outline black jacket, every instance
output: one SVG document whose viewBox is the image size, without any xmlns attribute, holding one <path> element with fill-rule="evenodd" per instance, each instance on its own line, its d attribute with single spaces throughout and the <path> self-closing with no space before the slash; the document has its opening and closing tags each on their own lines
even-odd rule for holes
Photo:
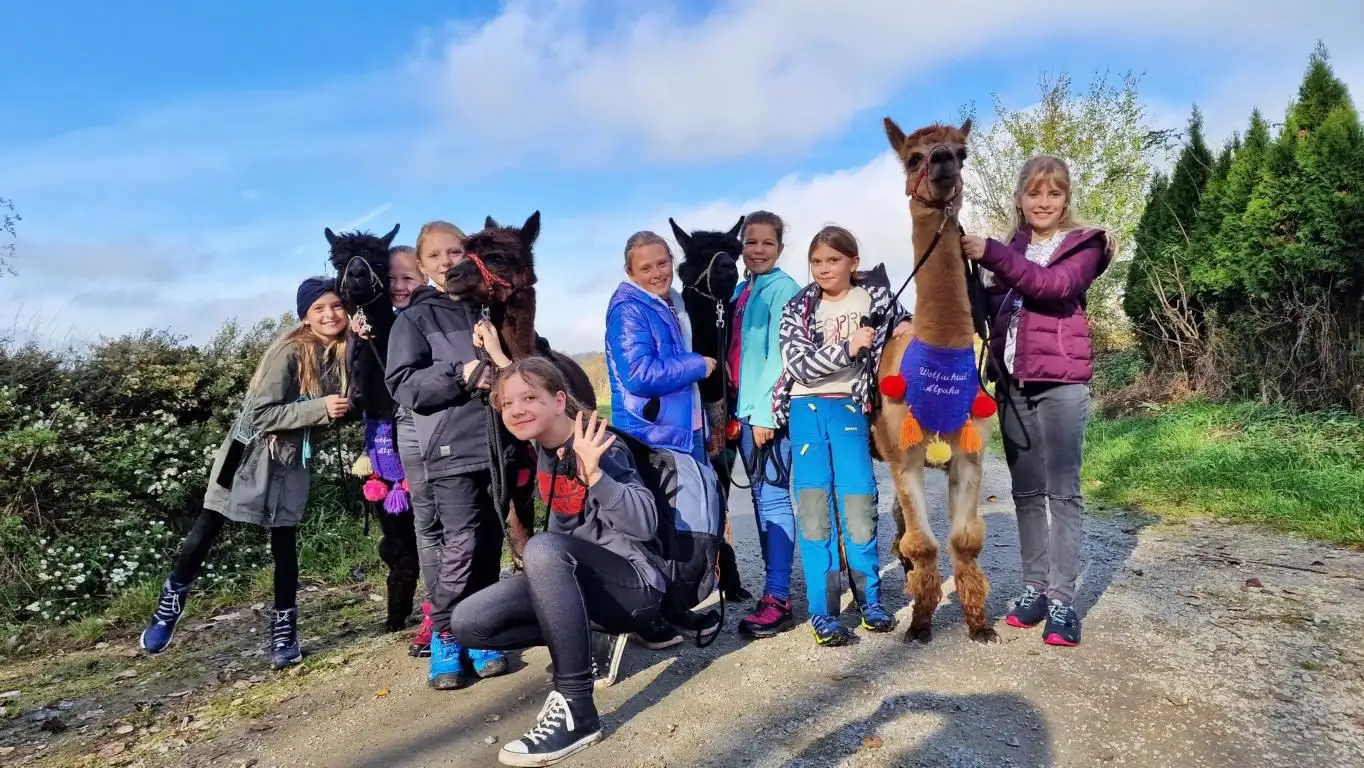
<svg viewBox="0 0 1364 768">
<path fill-rule="evenodd" d="M 410 305 L 397 316 L 390 335 L 385 381 L 395 401 L 412 411 L 427 475 L 438 478 L 484 470 L 490 467 L 487 434 L 488 404 L 467 386 L 463 374 L 463 365 L 476 358 L 472 338 L 472 329 L 477 320 L 474 309 L 429 286 L 421 286 L 413 293 Z"/>
</svg>

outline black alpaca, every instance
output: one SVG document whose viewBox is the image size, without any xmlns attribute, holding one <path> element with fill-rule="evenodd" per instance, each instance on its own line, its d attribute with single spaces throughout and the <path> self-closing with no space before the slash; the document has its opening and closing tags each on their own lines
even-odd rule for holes
<svg viewBox="0 0 1364 768">
<path fill-rule="evenodd" d="M 364 339 L 352 331 L 348 333 L 348 394 L 352 400 L 353 412 L 363 416 L 368 431 L 382 424 L 392 433 L 396 406 L 384 382 L 388 340 L 394 321 L 394 313 L 389 294 L 389 248 L 400 227 L 396 226 L 382 238 L 369 233 L 354 232 L 337 235 L 328 227 L 324 232 L 330 247 L 330 261 L 338 276 L 338 291 L 347 312 L 353 317 L 361 318 L 368 327 Z M 419 574 L 415 528 L 411 509 L 396 514 L 380 509 L 374 510 L 382 531 L 379 554 L 388 567 L 386 629 L 394 632 L 405 628 L 412 613 Z M 381 507 L 379 502 L 366 502 Z"/>
<path fill-rule="evenodd" d="M 684 255 L 676 271 L 683 287 L 681 293 L 690 322 L 693 352 L 718 360 L 716 368 L 699 386 L 712 440 L 711 447 L 720 451 L 711 461 L 727 503 L 731 487 L 733 455 L 727 435 L 729 418 L 735 407 L 735 393 L 730 391 L 725 371 L 734 314 L 733 294 L 740 279 L 737 264 L 742 252 L 740 237 L 744 220 L 742 216 L 728 232 L 698 230 L 687 234 L 671 217 L 668 221 Z M 727 599 L 750 600 L 750 595 L 741 585 L 733 550 L 726 544 L 720 558 L 720 587 Z"/>
</svg>

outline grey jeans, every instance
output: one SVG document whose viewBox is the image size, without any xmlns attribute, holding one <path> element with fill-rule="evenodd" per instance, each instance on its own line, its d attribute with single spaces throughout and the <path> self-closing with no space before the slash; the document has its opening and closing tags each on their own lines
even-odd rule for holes
<svg viewBox="0 0 1364 768">
<path fill-rule="evenodd" d="M 400 406 L 396 416 L 396 445 L 408 484 L 416 533 L 418 557 L 425 602 L 433 602 L 435 587 L 439 578 L 439 561 L 443 530 L 436 513 L 435 502 L 429 485 L 426 480 L 421 448 L 411 412 Z"/>
<path fill-rule="evenodd" d="M 1085 432 L 1091 409 L 1088 384 L 1023 383 L 1010 381 L 1000 403 L 1001 431 L 1012 482 L 1012 492 L 1017 514 L 1024 583 L 1046 590 L 1049 597 L 1069 602 L 1074 598 L 1081 569 L 1083 498 L 1081 491 L 1081 466 Z"/>
</svg>

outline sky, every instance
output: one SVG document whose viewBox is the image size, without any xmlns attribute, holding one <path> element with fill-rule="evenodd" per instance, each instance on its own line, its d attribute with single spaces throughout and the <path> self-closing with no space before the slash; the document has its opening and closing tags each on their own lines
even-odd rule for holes
<svg viewBox="0 0 1364 768">
<path fill-rule="evenodd" d="M 1303 0 L 1287 15 L 1282 3 L 1259 0 L 959 0 L 930 7 L 906 0 L 653 0 L 335 1 L 326 5 L 245 0 L 230 4 L 60 2 L 8 8 L 0 57 L 0 198 L 12 199 L 20 216 L 12 276 L 0 276 L 0 338 L 77 344 L 152 327 L 204 342 L 230 318 L 245 324 L 291 311 L 297 282 L 326 268 L 325 227 L 383 232 L 400 223 L 399 243 L 412 244 L 423 222 L 444 218 L 474 231 L 488 214 L 507 224 L 541 210 L 544 228 L 536 250 L 540 333 L 568 353 L 602 349 L 606 301 L 622 277 L 622 247 L 629 234 L 647 228 L 669 237 L 668 216 L 687 229 L 728 229 L 742 213 L 761 208 L 779 213 L 789 224 L 785 269 L 804 281 L 806 243 L 821 226 L 837 222 L 858 234 L 866 266 L 885 261 L 893 277 L 906 273 L 912 257 L 902 172 L 890 156 L 880 120 L 889 114 L 908 130 L 935 121 L 958 121 L 966 104 L 978 106 L 977 131 L 989 125 L 995 96 L 1012 109 L 1036 103 L 1039 75 L 1067 70 L 1081 87 L 1096 73 L 1141 72 L 1140 91 L 1154 125 L 1179 128 L 1197 103 L 1215 148 L 1258 107 L 1280 120 L 1318 39 L 1327 44 L 1334 69 L 1359 101 L 1364 83 L 1364 5 L 1354 0 Z"/>
</svg>

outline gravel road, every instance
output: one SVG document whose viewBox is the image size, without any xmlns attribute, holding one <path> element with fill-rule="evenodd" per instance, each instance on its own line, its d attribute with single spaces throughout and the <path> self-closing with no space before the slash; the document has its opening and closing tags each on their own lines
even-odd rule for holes
<svg viewBox="0 0 1364 768">
<path fill-rule="evenodd" d="M 1364 766 L 1364 554 L 1212 520 L 1156 527 L 1149 518 L 1119 511 L 1099 511 L 1088 518 L 1080 607 L 1086 614 L 1084 644 L 1075 650 L 1044 647 L 1037 631 L 1016 630 L 998 622 L 1002 643 L 984 646 L 969 642 L 953 596 L 938 611 L 931 645 L 906 644 L 900 631 L 835 649 L 817 649 L 805 627 L 768 641 L 747 643 L 732 633 L 740 610 L 730 610 L 725 633 L 710 649 L 628 650 L 620 683 L 598 696 L 608 738 L 567 765 L 635 766 Z M 405 637 L 395 637 L 375 654 L 351 660 L 345 673 L 285 703 L 256 729 L 222 737 L 186 756 L 187 764 L 278 766 L 493 766 L 497 748 L 529 727 L 548 689 L 547 654 L 540 648 L 523 653 L 512 674 L 457 692 L 432 692 L 424 686 L 425 666 L 405 656 Z M 990 456 L 982 491 L 989 538 L 981 559 L 994 588 L 988 607 L 997 620 L 1020 583 L 1017 535 L 1003 461 Z M 736 490 L 732 502 L 736 543 L 747 586 L 761 585 L 761 571 L 748 493 Z M 908 616 L 900 574 L 888 551 L 894 524 L 885 516 L 880 523 L 887 601 L 902 620 Z M 941 511 L 945 481 L 937 472 L 929 480 L 929 499 Z M 882 509 L 890 508 L 890 481 L 882 474 Z M 941 512 L 934 514 L 940 538 L 944 535 Z"/>
</svg>

